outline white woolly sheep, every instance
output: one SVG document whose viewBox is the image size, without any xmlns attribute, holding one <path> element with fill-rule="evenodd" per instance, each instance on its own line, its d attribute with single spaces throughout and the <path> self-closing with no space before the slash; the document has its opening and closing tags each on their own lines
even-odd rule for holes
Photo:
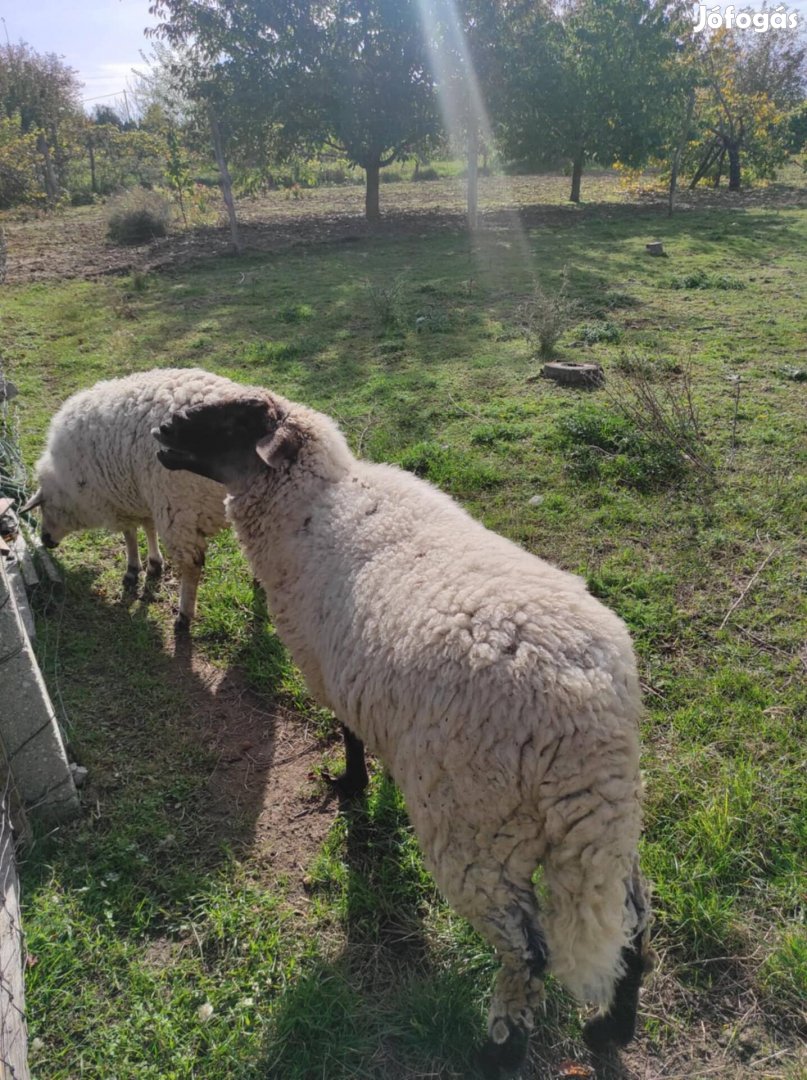
<svg viewBox="0 0 807 1080">
<path fill-rule="evenodd" d="M 23 509 L 42 508 L 42 543 L 52 548 L 71 532 L 101 527 L 123 531 L 128 562 L 124 585 L 136 588 L 141 567 L 137 538 L 138 525 L 144 528 L 148 544 L 148 575 L 159 576 L 164 565 L 156 537 L 160 535 L 181 579 L 177 629 L 186 629 L 195 613 L 196 597 L 208 539 L 226 526 L 223 486 L 188 473 L 169 474 L 156 462 L 151 428 L 164 422 L 176 409 L 228 399 L 241 390 L 234 382 L 197 369 L 162 369 L 101 382 L 68 398 L 51 421 L 45 450 L 37 465 L 39 489 Z"/>
<path fill-rule="evenodd" d="M 635 856 L 641 823 L 638 729 L 640 694 L 631 642 L 623 622 L 589 594 L 580 578 L 553 567 L 479 524 L 447 496 L 405 471 L 356 459 L 331 419 L 261 389 L 241 388 L 226 403 L 181 410 L 154 433 L 161 445 L 158 457 L 170 469 L 189 470 L 222 483 L 228 491 L 227 510 L 254 573 L 264 586 L 277 628 L 317 700 L 332 710 L 354 735 L 343 785 L 354 790 L 366 784 L 360 740 L 385 763 L 402 791 L 428 867 L 450 903 L 475 926 L 501 957 L 481 1060 L 490 1076 L 517 1068 L 524 1056 L 547 969 L 579 998 L 601 1006 L 584 1033 L 593 1049 L 626 1044 L 634 1035 L 639 989 L 649 959 L 647 894 Z M 547 902 L 540 912 L 532 876 L 540 865 Z"/>
</svg>

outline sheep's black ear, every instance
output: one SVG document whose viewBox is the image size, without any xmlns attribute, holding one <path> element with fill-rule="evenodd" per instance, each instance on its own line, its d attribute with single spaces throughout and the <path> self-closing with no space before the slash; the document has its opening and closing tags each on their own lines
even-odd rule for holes
<svg viewBox="0 0 807 1080">
<path fill-rule="evenodd" d="M 253 398 L 209 404 L 202 404 L 178 411 L 152 433 L 160 445 L 157 457 L 167 469 L 190 471 L 229 486 L 242 484 L 254 470 L 262 467 L 255 452 L 256 444 L 274 430 L 272 414 L 265 400 Z"/>
<path fill-rule="evenodd" d="M 282 464 L 296 460 L 302 445 L 303 438 L 300 429 L 287 418 L 283 418 L 278 425 L 274 432 L 261 438 L 256 444 L 255 449 L 262 461 L 270 468 L 279 468 Z"/>
<path fill-rule="evenodd" d="M 43 497 L 42 489 L 38 488 L 34 495 L 21 507 L 20 512 L 27 512 L 41 506 L 44 500 Z"/>
</svg>

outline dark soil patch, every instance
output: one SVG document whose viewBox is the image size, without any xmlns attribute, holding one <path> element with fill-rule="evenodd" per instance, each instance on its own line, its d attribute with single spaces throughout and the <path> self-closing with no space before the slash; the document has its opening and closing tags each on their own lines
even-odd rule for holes
<svg viewBox="0 0 807 1080">
<path fill-rule="evenodd" d="M 244 253 L 276 253 L 304 245 L 357 242 L 371 237 L 432 236 L 436 231 L 465 232 L 464 181 L 445 180 L 426 184 L 396 183 L 383 186 L 383 220 L 372 227 L 363 219 L 363 191 L 359 186 L 314 189 L 291 201 L 281 191 L 238 202 Z M 93 278 L 136 270 L 144 272 L 182 266 L 203 259 L 231 254 L 229 228 L 223 223 L 192 228 L 142 246 L 116 247 L 106 240 L 106 212 L 103 207 L 89 207 L 52 214 L 29 212 L 6 216 L 5 228 L 7 248 L 6 283 L 19 283 L 74 278 Z M 654 188 L 628 193 L 610 173 L 588 177 L 585 202 L 578 207 L 567 202 L 567 177 L 559 176 L 484 178 L 480 184 L 481 230 L 508 232 L 518 223 L 524 229 L 570 225 L 588 217 L 623 218 L 641 212 L 662 216 L 666 214 L 666 194 Z M 730 206 L 739 210 L 763 207 L 772 209 L 807 205 L 806 190 L 779 184 L 735 194 L 711 190 L 682 191 L 678 197 L 677 212 Z"/>
<path fill-rule="evenodd" d="M 238 673 L 220 671 L 192 652 L 190 659 L 190 678 L 178 675 L 187 696 L 187 707 L 199 725 L 217 762 L 204 787 L 204 805 L 199 808 L 214 836 L 235 844 L 268 882 L 283 876 L 293 892 L 301 892 L 304 872 L 323 843 L 339 806 L 335 799 L 324 798 L 312 781 L 312 771 L 322 760 L 323 744 L 314 738 L 305 719 L 281 705 L 268 705 L 246 687 Z M 248 822 L 248 828 L 241 830 L 239 822 Z"/>
</svg>

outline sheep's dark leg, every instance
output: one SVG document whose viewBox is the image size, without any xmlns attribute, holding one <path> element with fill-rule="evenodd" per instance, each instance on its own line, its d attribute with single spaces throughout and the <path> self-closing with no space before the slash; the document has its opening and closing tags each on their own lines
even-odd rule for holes
<svg viewBox="0 0 807 1080">
<path fill-rule="evenodd" d="M 606 1012 L 591 1019 L 584 1027 L 583 1038 L 590 1049 L 598 1053 L 604 1052 L 612 1047 L 624 1047 L 633 1040 L 635 1032 L 640 990 L 644 975 L 653 968 L 653 953 L 649 946 L 649 925 L 650 919 L 646 887 L 643 882 L 637 866 L 630 884 L 626 903 L 635 910 L 637 928 L 630 945 L 622 949 L 621 957 L 624 967 L 624 973 L 617 982 L 612 1003 Z"/>
<path fill-rule="evenodd" d="M 174 624 L 175 631 L 180 633 L 188 631 L 190 624 L 196 613 L 196 600 L 198 587 L 205 561 L 205 552 L 202 550 L 195 553 L 192 562 L 182 565 L 180 571 L 180 584 L 179 613 Z"/>
<path fill-rule="evenodd" d="M 489 1026 L 489 1036 L 479 1051 L 478 1062 L 483 1075 L 491 1080 L 498 1080 L 516 1074 L 526 1059 L 534 1008 L 543 995 L 543 979 L 548 965 L 548 951 L 543 932 L 537 920 L 537 906 L 533 906 L 533 915 L 523 914 L 520 937 L 520 947 L 516 953 L 504 956 L 497 979 Z M 518 1002 L 522 1003 L 520 1011 L 512 1007 Z"/>
<path fill-rule="evenodd" d="M 151 578 L 157 578 L 161 576 L 163 569 L 163 559 L 159 547 L 156 529 L 153 522 L 149 521 L 144 521 L 143 525 L 147 540 L 148 548 L 148 563 L 147 576 Z"/>
<path fill-rule="evenodd" d="M 625 968 L 624 973 L 617 983 L 612 1004 L 605 1014 L 593 1018 L 584 1026 L 583 1037 L 586 1044 L 594 1052 L 603 1052 L 612 1047 L 624 1047 L 634 1039 L 640 989 L 645 969 L 641 943 L 642 934 L 637 934 L 630 946 L 622 949 L 622 960 Z"/>
<path fill-rule="evenodd" d="M 346 769 L 340 776 L 332 777 L 328 773 L 323 773 L 323 778 L 328 782 L 341 798 L 353 798 L 362 794 L 368 785 L 369 780 L 366 763 L 364 744 L 344 723 L 342 729 L 345 747 Z"/>
<path fill-rule="evenodd" d="M 136 529 L 128 529 L 123 532 L 126 547 L 127 557 L 127 570 L 123 578 L 124 589 L 133 590 L 137 588 L 141 566 Z"/>
</svg>

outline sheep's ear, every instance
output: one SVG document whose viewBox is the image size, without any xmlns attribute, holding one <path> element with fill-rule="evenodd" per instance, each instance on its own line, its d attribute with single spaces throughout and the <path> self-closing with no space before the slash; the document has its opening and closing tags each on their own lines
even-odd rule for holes
<svg viewBox="0 0 807 1080">
<path fill-rule="evenodd" d="M 296 460 L 303 441 L 301 432 L 298 427 L 287 419 L 284 419 L 271 435 L 266 435 L 257 442 L 255 448 L 258 455 L 269 468 L 279 468 L 285 463 L 290 463 Z"/>
<path fill-rule="evenodd" d="M 20 512 L 28 512 L 42 505 L 44 500 L 42 490 L 40 487 L 33 496 L 21 507 Z"/>
</svg>

